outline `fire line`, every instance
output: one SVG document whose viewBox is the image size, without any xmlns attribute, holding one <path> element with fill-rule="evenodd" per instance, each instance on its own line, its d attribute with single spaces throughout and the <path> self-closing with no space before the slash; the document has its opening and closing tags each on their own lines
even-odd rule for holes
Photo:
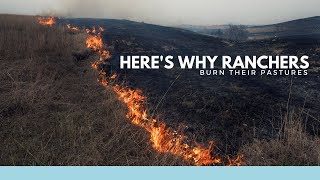
<svg viewBox="0 0 320 180">
<path fill-rule="evenodd" d="M 160 121 L 158 118 L 150 117 L 147 111 L 146 98 L 141 90 L 137 89 L 134 89 L 118 84 L 113 80 L 119 76 L 115 74 L 108 76 L 106 71 L 102 67 L 111 57 L 109 51 L 105 49 L 101 33 L 106 29 L 99 27 L 97 30 L 94 26 L 92 29 L 84 29 L 88 36 L 85 43 L 89 49 L 98 53 L 99 55 L 99 60 L 91 64 L 91 67 L 99 73 L 98 80 L 103 87 L 110 88 L 117 94 L 119 99 L 127 106 L 128 112 L 126 116 L 132 123 L 145 129 L 150 135 L 150 142 L 155 150 L 161 153 L 170 153 L 181 157 L 192 164 L 197 166 L 210 165 L 221 165 L 238 166 L 242 164 L 242 156 L 240 155 L 233 159 L 228 157 L 226 162 L 221 157 L 213 155 L 213 142 L 209 143 L 209 147 L 205 147 L 200 145 L 191 145 L 187 140 L 186 136 L 170 128 L 168 128 L 164 121 Z M 54 18 L 45 18 L 51 22 L 49 23 L 42 18 L 40 22 L 40 18 L 38 21 L 41 25 L 47 25 L 52 26 L 54 24 L 49 25 Z M 67 28 L 79 31 L 81 29 L 77 27 L 72 27 L 68 23 Z"/>
</svg>

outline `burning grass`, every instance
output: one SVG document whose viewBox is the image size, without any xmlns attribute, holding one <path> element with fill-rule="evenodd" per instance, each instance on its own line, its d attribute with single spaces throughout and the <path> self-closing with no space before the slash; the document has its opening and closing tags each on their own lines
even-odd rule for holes
<svg viewBox="0 0 320 180">
<path fill-rule="evenodd" d="M 39 24 L 46 26 L 53 26 L 55 23 L 55 21 L 54 17 L 41 17 L 37 18 Z"/>
<path fill-rule="evenodd" d="M 79 31 L 81 29 L 78 27 L 74 27 L 69 24 L 67 24 L 67 28 L 72 30 L 75 31 Z"/>
<path fill-rule="evenodd" d="M 97 31 L 94 26 L 92 30 L 86 29 L 88 36 L 86 40 L 87 48 L 99 52 L 100 57 L 98 61 L 92 63 L 91 67 L 99 72 L 99 76 L 98 80 L 105 88 L 112 87 L 115 93 L 118 95 L 119 99 L 125 103 L 128 109 L 127 118 L 134 124 L 143 128 L 150 133 L 150 141 L 152 144 L 154 149 L 161 153 L 169 153 L 181 157 L 192 164 L 200 166 L 201 165 L 241 165 L 242 161 L 242 157 L 241 155 L 232 160 L 229 156 L 226 164 L 221 157 L 213 154 L 213 143 L 210 143 L 209 147 L 205 147 L 197 144 L 198 143 L 190 143 L 185 135 L 167 127 L 165 123 L 153 117 L 150 117 L 147 112 L 147 108 L 145 102 L 146 97 L 143 95 L 142 91 L 138 89 L 134 89 L 118 84 L 113 81 L 115 79 L 114 74 L 109 77 L 106 75 L 108 74 L 104 68 L 101 68 L 111 57 L 108 51 L 104 47 L 104 46 L 101 34 L 105 29 L 100 27 Z"/>
</svg>

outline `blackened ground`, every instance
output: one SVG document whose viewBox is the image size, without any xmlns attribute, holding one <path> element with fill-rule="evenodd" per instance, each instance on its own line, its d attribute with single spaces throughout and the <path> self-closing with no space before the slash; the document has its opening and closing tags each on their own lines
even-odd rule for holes
<svg viewBox="0 0 320 180">
<path fill-rule="evenodd" d="M 69 19 L 67 20 L 59 20 L 63 23 L 70 23 L 82 27 L 100 26 L 106 28 L 103 36 L 113 56 L 110 70 L 121 74 L 119 81 L 125 80 L 128 86 L 141 89 L 147 95 L 150 112 L 158 115 L 171 126 L 184 132 L 189 135 L 190 139 L 205 143 L 212 139 L 216 142 L 220 153 L 227 154 L 235 154 L 242 145 L 252 142 L 254 138 L 269 139 L 275 137 L 275 132 L 281 125 L 280 121 L 287 110 L 288 98 L 290 109 L 295 109 L 304 112 L 307 128 L 311 134 L 317 133 L 319 128 L 320 102 L 320 83 L 319 70 L 320 36 L 298 36 L 240 43 L 229 42 L 219 39 L 190 32 L 185 30 L 122 20 L 84 19 Z M 182 70 L 178 69 L 170 70 L 119 70 L 119 55 L 165 55 L 167 54 L 175 55 L 300 55 L 305 54 L 310 56 L 310 70 L 308 76 L 285 77 L 233 76 L 215 76 L 205 77 L 199 76 L 199 70 Z"/>
</svg>

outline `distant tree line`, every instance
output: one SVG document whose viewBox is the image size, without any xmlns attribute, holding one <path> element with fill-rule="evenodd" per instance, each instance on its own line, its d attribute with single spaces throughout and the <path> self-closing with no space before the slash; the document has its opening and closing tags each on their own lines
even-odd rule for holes
<svg viewBox="0 0 320 180">
<path fill-rule="evenodd" d="M 223 30 L 220 29 L 211 31 L 210 35 L 226 39 L 237 41 L 244 41 L 248 39 L 249 37 L 249 33 L 246 28 L 245 26 L 241 25 L 229 25 L 229 27 L 227 29 Z"/>
</svg>

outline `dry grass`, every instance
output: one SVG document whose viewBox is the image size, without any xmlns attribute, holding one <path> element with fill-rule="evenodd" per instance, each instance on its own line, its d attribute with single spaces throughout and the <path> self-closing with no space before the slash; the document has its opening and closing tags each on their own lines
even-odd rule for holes
<svg viewBox="0 0 320 180">
<path fill-rule="evenodd" d="M 80 61 L 73 54 L 89 54 L 85 51 L 84 42 L 85 35 L 81 33 L 74 34 L 61 27 L 49 28 L 38 25 L 32 17 L 5 15 L 0 15 L 0 131 L 0 165 L 180 165 L 184 164 L 181 160 L 169 155 L 158 154 L 152 150 L 148 140 L 148 135 L 141 129 L 130 124 L 125 117 L 126 107 L 118 101 L 116 95 L 110 91 L 106 91 L 95 80 L 97 75 L 90 68 L 90 59 Z"/>
<path fill-rule="evenodd" d="M 314 137 L 307 134 L 303 125 L 302 116 L 293 112 L 286 115 L 283 119 L 282 127 L 278 133 L 278 137 L 269 141 L 263 140 L 257 140 L 251 144 L 242 147 L 241 152 L 244 155 L 247 165 L 254 165 L 267 166 L 271 165 L 276 166 L 295 166 L 316 165 L 320 165 L 320 140 L 318 137 Z"/>
</svg>

